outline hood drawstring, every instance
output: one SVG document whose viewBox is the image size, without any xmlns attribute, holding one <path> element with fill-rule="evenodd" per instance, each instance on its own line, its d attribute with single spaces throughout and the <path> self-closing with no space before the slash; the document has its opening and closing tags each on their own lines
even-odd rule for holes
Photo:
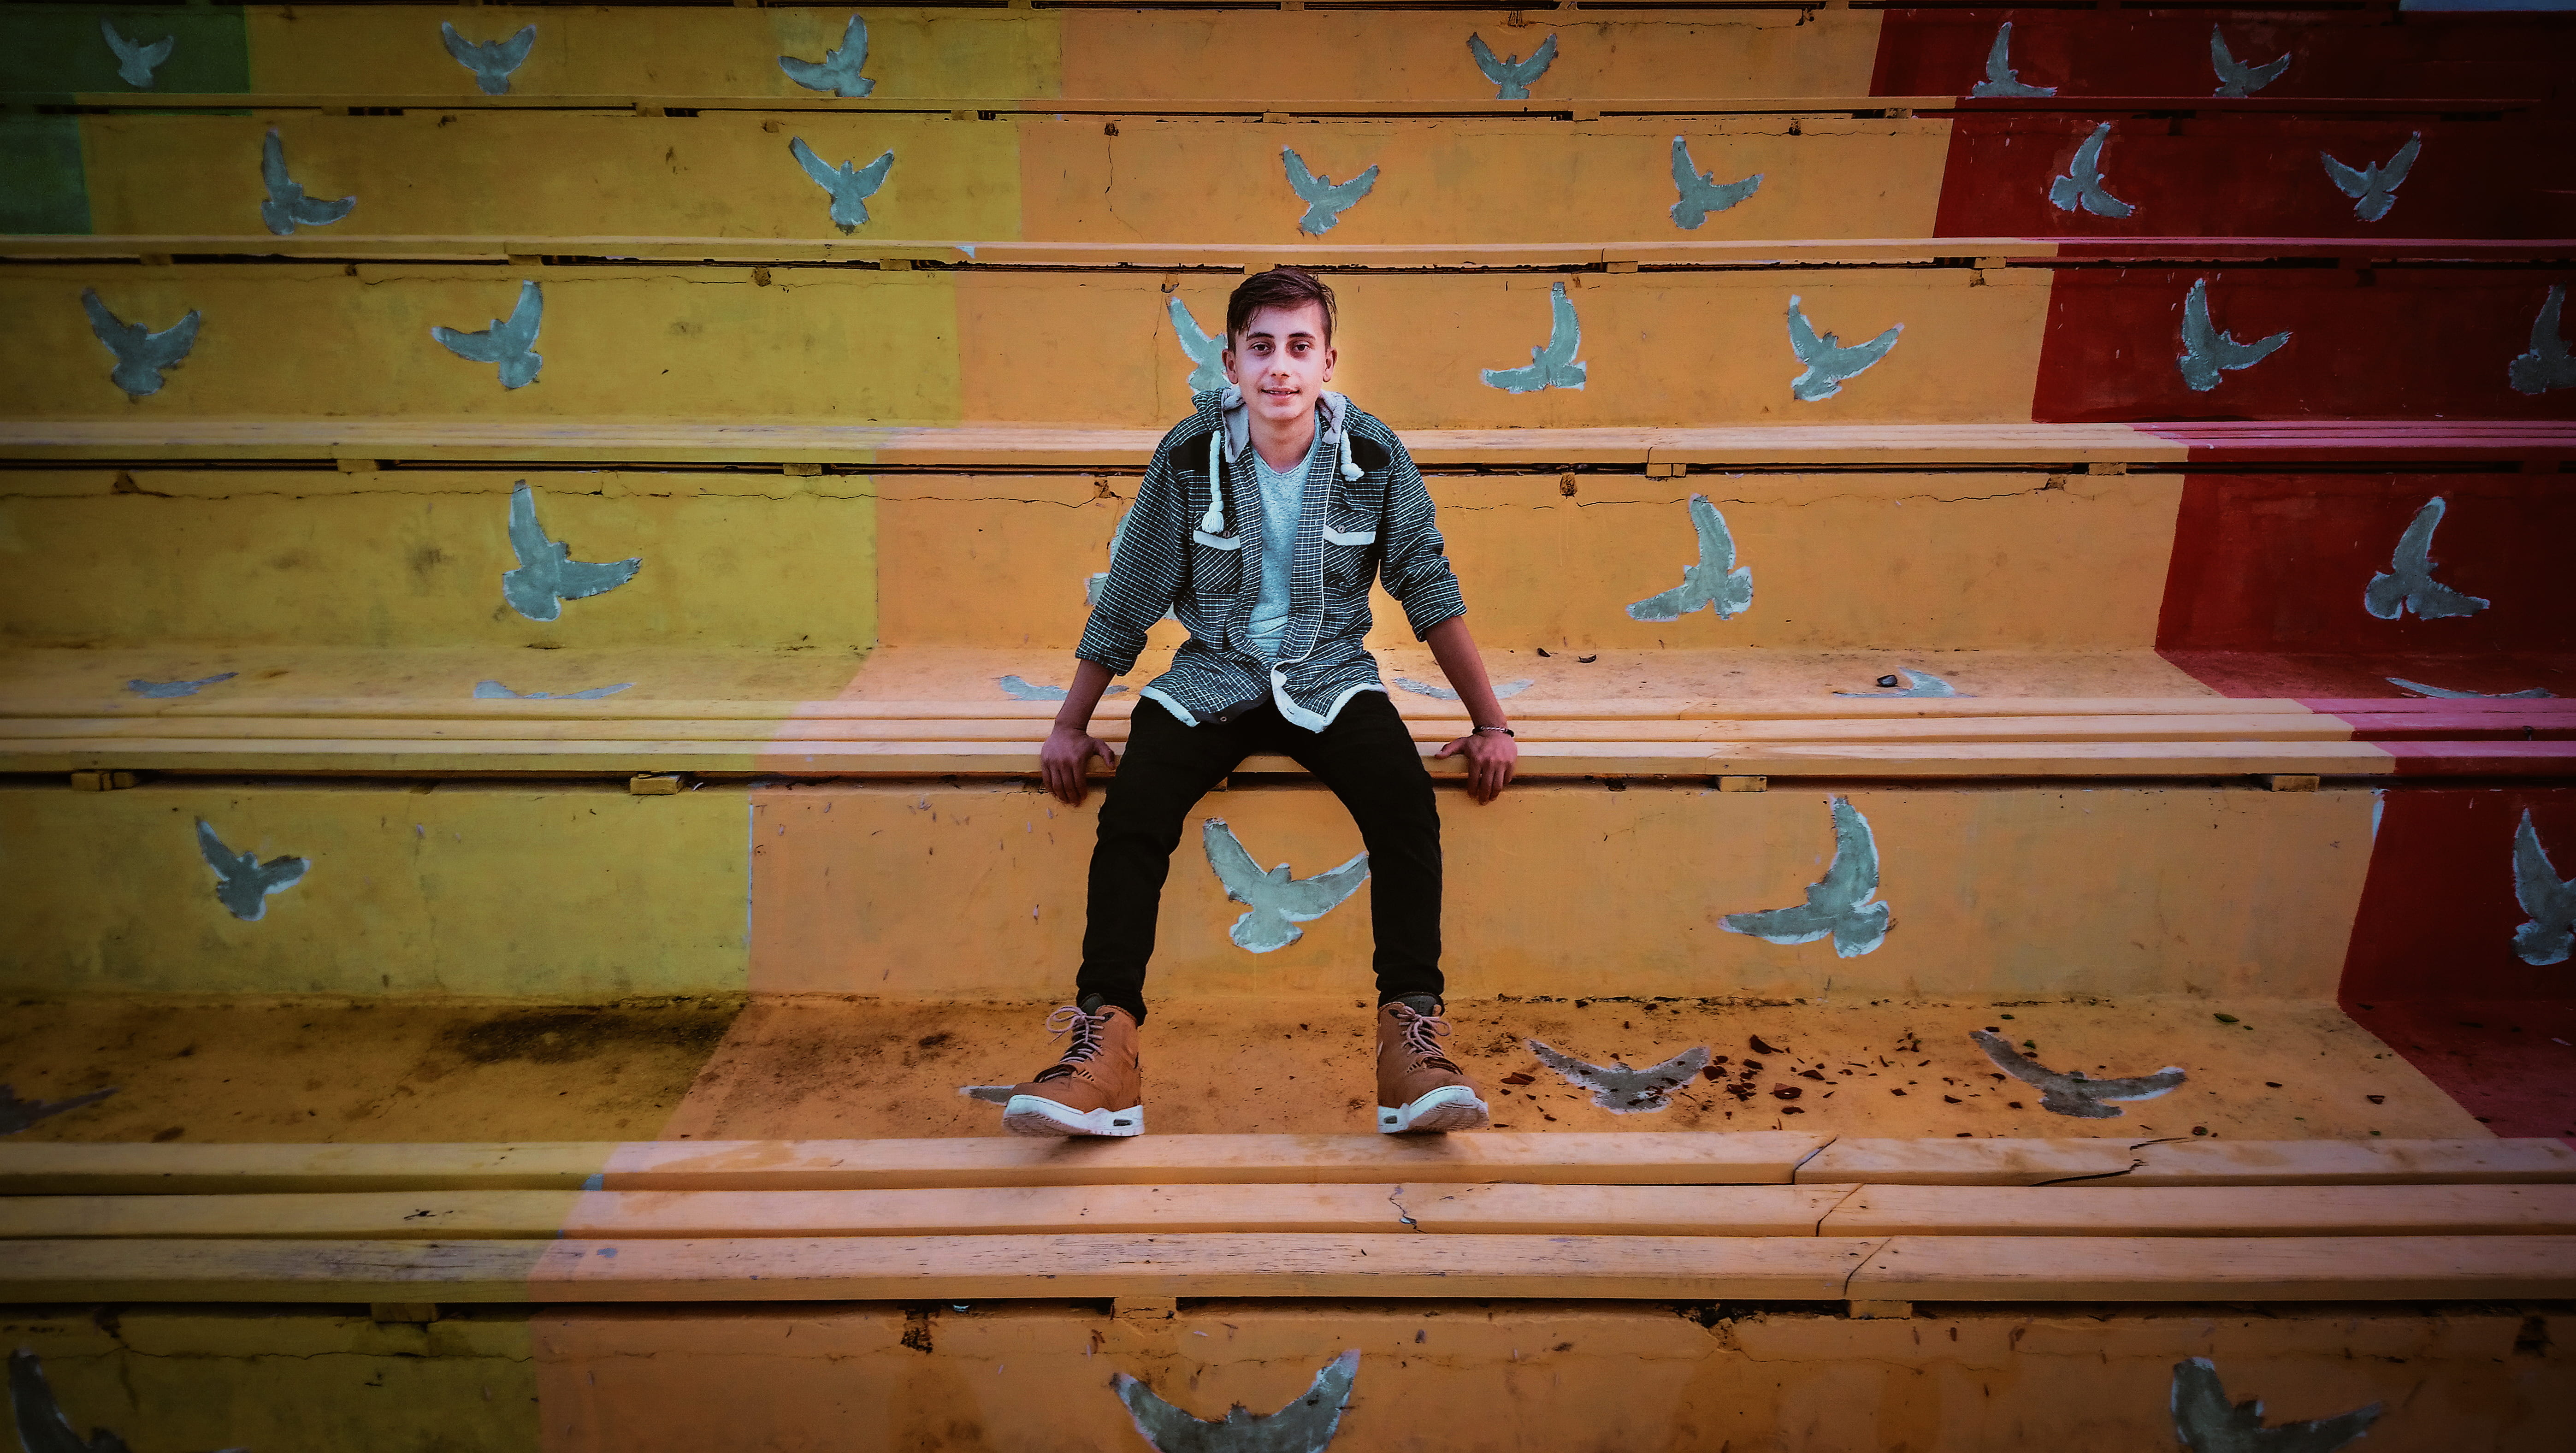
<svg viewBox="0 0 2576 1453">
<path fill-rule="evenodd" d="M 1200 522 L 1200 530 L 1211 535 L 1222 535 L 1225 525 L 1222 459 L 1230 440 L 1232 421 L 1221 416 L 1244 407 L 1240 387 L 1229 384 L 1220 397 L 1221 419 L 1219 428 L 1210 438 L 1208 473 L 1209 505 Z M 1347 482 L 1358 482 L 1365 473 L 1355 464 L 1347 421 L 1347 401 L 1339 394 L 1323 394 L 1323 416 L 1334 434 L 1340 477 Z"/>
</svg>

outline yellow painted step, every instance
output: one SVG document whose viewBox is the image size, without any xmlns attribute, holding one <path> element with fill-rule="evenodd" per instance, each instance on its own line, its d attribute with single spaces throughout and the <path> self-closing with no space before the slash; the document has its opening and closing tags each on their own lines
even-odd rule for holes
<svg viewBox="0 0 2576 1453">
<path fill-rule="evenodd" d="M 496 419 L 736 417 L 748 423 L 796 420 L 932 424 L 971 419 L 1162 428 L 1188 410 L 1193 369 L 1166 305 L 1179 298 L 1203 329 L 1220 323 L 1231 280 L 1184 284 L 1168 295 L 1156 277 L 841 270 L 763 282 L 748 268 L 441 268 L 427 264 L 129 267 L 30 264 L 0 277 L 0 308 L 25 321 L 0 370 L 0 398 L 14 417 L 125 419 L 134 411 L 84 310 L 83 289 L 94 289 L 114 316 L 159 331 L 201 314 L 193 350 L 145 401 L 155 415 L 349 414 Z M 2027 421 L 2049 293 L 2046 274 L 1978 287 L 1969 269 L 1776 271 L 1519 277 L 1372 275 L 1341 279 L 1338 387 L 1397 427 L 1655 427 L 1679 419 L 1720 423 L 1954 423 Z M 1790 387 L 1803 372 L 1786 323 L 1792 298 L 1814 328 L 1860 342 L 1902 327 L 1890 351 L 1828 399 L 1800 401 Z M 540 317 L 535 382 L 504 388 L 497 367 L 452 355 L 428 334 L 432 325 L 473 332 L 516 316 Z M 1588 383 L 1515 393 L 1507 385 L 1554 339 Z M 1051 337 L 1085 339 L 1081 368 L 1033 367 L 1027 340 L 1038 319 Z M 537 287 L 542 310 L 521 315 L 526 285 Z"/>
<path fill-rule="evenodd" d="M 1153 1234 L 1243 1232 L 1374 1234 L 1405 1231 L 1526 1235 L 1807 1236 L 1854 1188 L 1798 1186 L 1630 1186 L 1354 1183 L 1305 1185 L 1037 1186 L 861 1191 L 484 1191 L 27 1197 L 0 1199 L 0 1239 L 136 1238 L 457 1239 L 830 1237 L 989 1234 Z"/>
<path fill-rule="evenodd" d="M 1830 1300 L 1881 1241 L 1811 1237 L 1453 1236 L 1275 1233 L 1136 1236 L 1122 1235 L 489 1241 L 74 1240 L 0 1242 L 0 1299 L 11 1301 L 215 1301 L 641 1302 L 1114 1297 L 1495 1297 Z"/>
<path fill-rule="evenodd" d="M 2331 1140 L 2248 1142 L 2214 1140 L 2124 1142 L 2116 1138 L 2029 1140 L 1965 1140 L 1845 1138 L 1799 1167 L 1800 1181 L 1873 1185 L 2171 1187 L 2247 1184 L 2283 1185 L 2492 1184 L 2576 1182 L 2576 1150 L 2555 1139 L 2505 1139 L 2481 1141 Z"/>
</svg>

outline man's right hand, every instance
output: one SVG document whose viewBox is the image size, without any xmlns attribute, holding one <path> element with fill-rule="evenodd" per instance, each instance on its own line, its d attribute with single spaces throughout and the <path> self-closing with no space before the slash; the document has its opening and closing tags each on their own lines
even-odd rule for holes
<svg viewBox="0 0 2576 1453">
<path fill-rule="evenodd" d="M 1087 770 L 1089 761 L 1095 757 L 1105 762 L 1114 774 L 1118 756 L 1111 747 L 1082 730 L 1060 724 L 1053 727 L 1040 752 L 1044 787 L 1050 794 L 1069 805 L 1080 806 L 1088 794 Z"/>
</svg>

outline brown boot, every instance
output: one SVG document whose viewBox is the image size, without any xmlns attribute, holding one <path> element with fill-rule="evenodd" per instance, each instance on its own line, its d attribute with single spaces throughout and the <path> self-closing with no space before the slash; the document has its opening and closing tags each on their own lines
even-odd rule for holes
<svg viewBox="0 0 2576 1453">
<path fill-rule="evenodd" d="M 1406 996 L 1381 1006 L 1378 1016 L 1376 1075 L 1379 1130 L 1383 1133 L 1423 1133 L 1484 1128 L 1489 1122 L 1488 1108 L 1467 1076 L 1442 1052 L 1435 1039 L 1451 1032 L 1446 1020 L 1438 1017 L 1442 1006 L 1427 993 Z"/>
<path fill-rule="evenodd" d="M 1125 1009 L 1091 1000 L 1086 1006 L 1066 1005 L 1053 1012 L 1046 1023 L 1051 1032 L 1073 1036 L 1060 1059 L 1028 1082 L 1012 1087 L 1002 1120 L 1006 1130 L 1014 1134 L 1039 1137 L 1101 1136 L 1128 1137 L 1143 1133 L 1138 1023 Z"/>
</svg>

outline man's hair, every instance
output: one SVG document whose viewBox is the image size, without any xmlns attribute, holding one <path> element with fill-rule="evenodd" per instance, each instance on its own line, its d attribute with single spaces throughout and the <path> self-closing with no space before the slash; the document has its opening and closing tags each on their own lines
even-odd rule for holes
<svg viewBox="0 0 2576 1453">
<path fill-rule="evenodd" d="M 1258 310 L 1267 307 L 1293 310 L 1309 303 L 1319 305 L 1324 319 L 1324 346 L 1331 346 L 1336 310 L 1334 295 L 1328 285 L 1311 273 L 1292 266 L 1279 266 L 1267 271 L 1250 275 L 1234 289 L 1229 299 L 1226 320 L 1225 344 L 1230 349 Z"/>
</svg>

